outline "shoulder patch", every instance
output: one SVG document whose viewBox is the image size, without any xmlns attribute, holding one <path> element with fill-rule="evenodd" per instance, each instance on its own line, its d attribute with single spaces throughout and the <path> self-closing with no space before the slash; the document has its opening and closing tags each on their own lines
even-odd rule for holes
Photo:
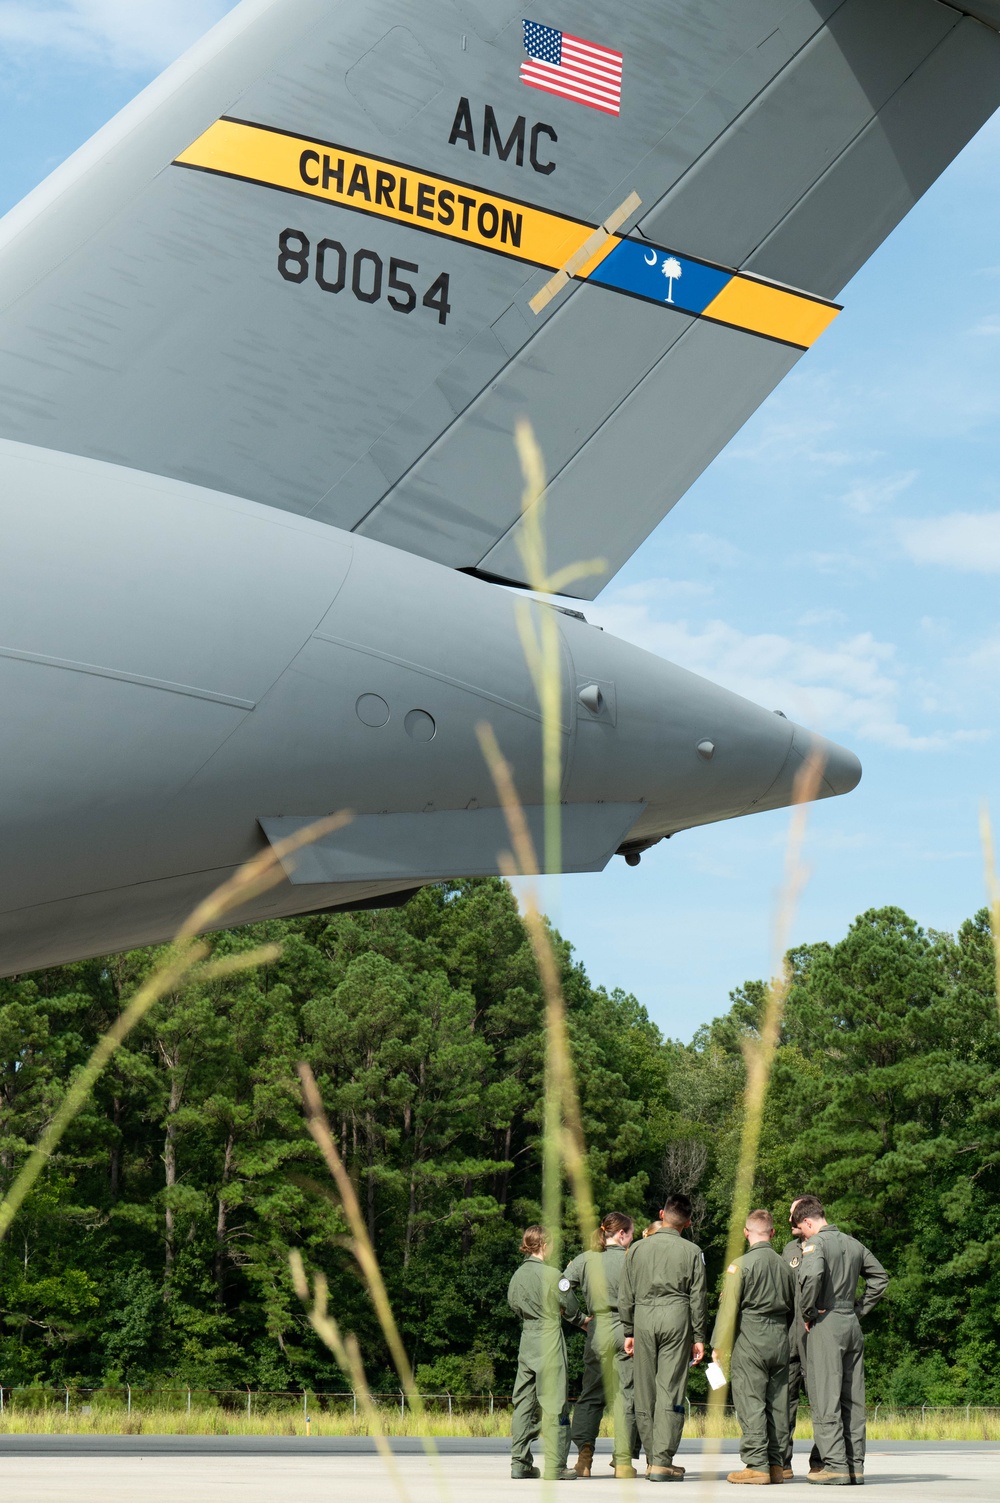
<svg viewBox="0 0 1000 1503">
<path fill-rule="evenodd" d="M 571 1287 L 570 1279 L 563 1277 L 558 1280 L 558 1289 L 562 1292 L 568 1292 Z"/>
<path fill-rule="evenodd" d="M 793 1270 L 798 1267 L 801 1261 L 801 1256 L 796 1256 L 790 1260 L 790 1266 Z"/>
<path fill-rule="evenodd" d="M 728 1266 L 727 1271 L 730 1275 L 737 1272 L 737 1266 L 735 1262 Z"/>
<path fill-rule="evenodd" d="M 815 1250 L 814 1244 L 809 1243 L 805 1245 L 802 1250 L 803 1255 L 810 1253 Z"/>
</svg>

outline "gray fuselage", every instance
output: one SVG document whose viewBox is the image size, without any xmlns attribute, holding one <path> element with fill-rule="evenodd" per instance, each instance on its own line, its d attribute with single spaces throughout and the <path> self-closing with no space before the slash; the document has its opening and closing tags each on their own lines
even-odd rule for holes
<svg viewBox="0 0 1000 1503">
<path fill-rule="evenodd" d="M 0 923 L 5 973 L 169 938 L 194 904 L 265 843 L 259 820 L 317 817 L 342 808 L 362 817 L 482 810 L 498 803 L 475 728 L 492 725 L 527 806 L 542 803 L 540 711 L 517 629 L 514 593 L 382 544 L 234 497 L 96 461 L 3 441 L 0 462 L 6 545 L 0 558 L 0 674 L 3 680 Z M 625 839 L 635 847 L 687 827 L 788 803 L 810 738 L 790 722 L 566 614 L 560 614 L 563 787 L 567 815 L 599 832 L 577 865 L 600 866 Z M 470 863 L 467 840 L 430 858 L 420 840 L 387 866 L 383 856 L 337 868 L 355 880 L 283 884 L 235 916 L 243 919 L 344 905 L 407 889 L 435 877 L 498 869 L 495 845 Z M 861 773 L 853 755 L 827 744 L 825 793 L 847 791 Z M 596 711 L 578 697 L 594 685 L 601 691 Z"/>
</svg>

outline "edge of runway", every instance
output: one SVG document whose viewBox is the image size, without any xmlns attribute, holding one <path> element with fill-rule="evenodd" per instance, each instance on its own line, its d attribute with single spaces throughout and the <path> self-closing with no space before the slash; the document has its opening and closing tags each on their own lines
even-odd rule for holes
<svg viewBox="0 0 1000 1503">
<path fill-rule="evenodd" d="M 374 1440 L 361 1436 L 308 1437 L 300 1436 L 56 1435 L 13 1435 L 0 1435 L 0 1455 L 69 1456 L 234 1456 L 377 1455 Z M 947 1453 L 1000 1452 L 1000 1441 L 912 1441 L 877 1441 L 869 1444 L 869 1453 Z M 509 1452 L 510 1440 L 503 1438 L 438 1437 L 435 1444 L 441 1456 L 501 1455 Z M 720 1442 L 683 1440 L 677 1455 L 737 1455 L 740 1443 L 729 1438 Z M 416 1437 L 389 1437 L 395 1455 L 423 1455 L 423 1443 Z M 796 1454 L 807 1454 L 812 1443 L 807 1440 L 796 1443 Z M 611 1441 L 599 1440 L 597 1452 L 610 1455 Z"/>
</svg>

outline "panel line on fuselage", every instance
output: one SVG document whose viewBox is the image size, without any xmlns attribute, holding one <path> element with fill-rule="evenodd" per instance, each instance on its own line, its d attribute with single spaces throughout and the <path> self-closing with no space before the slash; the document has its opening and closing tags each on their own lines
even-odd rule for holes
<svg viewBox="0 0 1000 1503">
<path fill-rule="evenodd" d="M 4 646 L 0 646 L 0 657 L 129 683 L 144 687 L 209 701 L 251 712 L 256 708 L 256 702 L 229 695 L 212 690 L 132 673 L 104 666 L 79 662 Z"/>
<path fill-rule="evenodd" d="M 321 632 L 314 632 L 312 638 L 343 648 L 383 660 L 399 667 L 427 676 L 452 687 L 475 695 L 528 718 L 540 722 L 542 717 L 539 711 L 501 696 L 474 684 L 405 658 L 365 644 L 337 637 Z M 571 724 L 561 723 L 559 728 L 568 735 L 572 729 Z"/>
</svg>

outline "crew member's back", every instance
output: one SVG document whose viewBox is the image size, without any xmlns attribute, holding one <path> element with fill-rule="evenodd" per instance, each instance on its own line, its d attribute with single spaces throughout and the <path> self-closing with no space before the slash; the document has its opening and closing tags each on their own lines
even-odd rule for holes
<svg viewBox="0 0 1000 1503">
<path fill-rule="evenodd" d="M 690 1225 L 691 1205 L 686 1196 L 670 1196 L 663 1210 L 661 1233 L 632 1245 L 626 1257 L 619 1294 L 619 1314 L 626 1337 L 631 1339 L 633 1353 L 636 1423 L 650 1466 L 650 1481 L 674 1481 L 683 1471 L 673 1465 L 683 1426 L 688 1362 L 702 1360 L 706 1318 L 706 1283 L 704 1261 L 698 1246 L 683 1239 L 680 1233 Z"/>
</svg>

